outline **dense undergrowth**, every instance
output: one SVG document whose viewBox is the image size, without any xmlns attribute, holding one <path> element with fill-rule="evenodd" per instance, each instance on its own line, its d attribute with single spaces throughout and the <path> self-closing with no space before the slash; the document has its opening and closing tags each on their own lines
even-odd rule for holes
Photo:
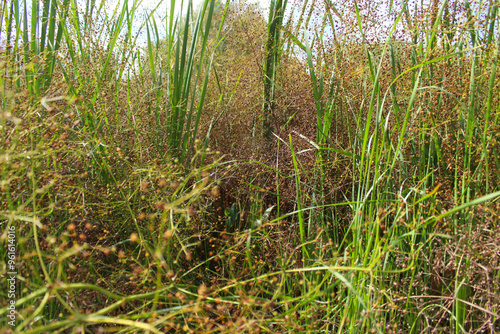
<svg viewBox="0 0 500 334">
<path fill-rule="evenodd" d="M 0 327 L 8 332 L 44 333 L 68 332 L 229 333 L 233 332 L 376 333 L 500 333 L 500 165 L 498 1 L 438 1 L 426 2 L 368 1 L 320 2 L 272 0 L 267 18 L 258 6 L 242 2 L 205 2 L 197 9 L 186 3 L 179 16 L 172 0 L 166 17 L 139 14 L 138 3 L 120 2 L 115 9 L 92 1 L 82 4 L 72 0 L 33 1 L 29 4 L 12 1 L 2 2 L 1 27 L 0 193 L 1 255 Z"/>
</svg>

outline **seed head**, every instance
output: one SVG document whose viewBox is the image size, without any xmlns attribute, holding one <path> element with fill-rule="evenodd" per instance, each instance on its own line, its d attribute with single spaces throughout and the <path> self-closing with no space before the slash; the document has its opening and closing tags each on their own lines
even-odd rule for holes
<svg viewBox="0 0 500 334">
<path fill-rule="evenodd" d="M 163 237 L 167 240 L 172 237 L 173 234 L 172 230 L 166 230 L 164 233 Z"/>
<path fill-rule="evenodd" d="M 131 234 L 130 237 L 130 241 L 135 243 L 136 242 L 137 242 L 139 238 L 137 232 L 136 234 L 135 232 Z"/>
</svg>

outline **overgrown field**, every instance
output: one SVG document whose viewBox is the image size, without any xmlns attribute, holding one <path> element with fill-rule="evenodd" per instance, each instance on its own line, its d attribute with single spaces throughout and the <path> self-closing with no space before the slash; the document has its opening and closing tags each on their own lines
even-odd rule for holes
<svg viewBox="0 0 500 334">
<path fill-rule="evenodd" d="M 145 10 L 138 1 L 109 2 L 66 0 L 2 1 L 0 16 L 0 332 L 57 333 L 500 333 L 500 76 L 498 68 L 500 53 L 499 0 L 370 1 L 366 0 L 271 0 L 269 10 L 238 0 L 223 2 L 205 0 L 200 6 L 173 0 Z"/>
</svg>

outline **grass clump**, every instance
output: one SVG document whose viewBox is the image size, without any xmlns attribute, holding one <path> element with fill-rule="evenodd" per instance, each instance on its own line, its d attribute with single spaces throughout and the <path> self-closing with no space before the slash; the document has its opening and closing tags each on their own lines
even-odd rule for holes
<svg viewBox="0 0 500 334">
<path fill-rule="evenodd" d="M 201 332 L 371 332 L 375 333 L 494 332 L 499 331 L 499 171 L 498 51 L 498 2 L 440 1 L 429 3 L 349 1 L 345 3 L 274 1 L 267 20 L 257 6 L 241 2 L 204 1 L 198 9 L 188 2 L 177 16 L 175 0 L 169 3 L 166 17 L 160 17 L 160 7 L 140 17 L 139 2 L 122 2 L 111 12 L 104 3 L 87 2 L 84 10 L 73 0 L 34 2 L 2 7 L 0 146 L 1 280 L 0 326 L 9 332 Z"/>
</svg>

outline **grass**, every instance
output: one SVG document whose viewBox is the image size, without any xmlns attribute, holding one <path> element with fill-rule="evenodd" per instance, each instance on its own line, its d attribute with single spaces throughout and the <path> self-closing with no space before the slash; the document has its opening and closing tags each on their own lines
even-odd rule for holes
<svg viewBox="0 0 500 334">
<path fill-rule="evenodd" d="M 8 332 L 122 332 L 173 333 L 177 332 L 432 333 L 500 332 L 500 271 L 498 266 L 500 194 L 498 70 L 498 2 L 435 1 L 430 4 L 352 1 L 341 5 L 334 2 L 274 1 L 267 20 L 257 6 L 241 2 L 218 3 L 206 0 L 197 8 L 187 1 L 177 15 L 174 0 L 141 16 L 139 2 L 120 2 L 114 11 L 103 2 L 49 1 L 5 2 L 1 15 L 0 206 L 1 282 L 0 327 Z M 159 17 L 162 6 L 170 8 L 166 17 Z"/>
</svg>

